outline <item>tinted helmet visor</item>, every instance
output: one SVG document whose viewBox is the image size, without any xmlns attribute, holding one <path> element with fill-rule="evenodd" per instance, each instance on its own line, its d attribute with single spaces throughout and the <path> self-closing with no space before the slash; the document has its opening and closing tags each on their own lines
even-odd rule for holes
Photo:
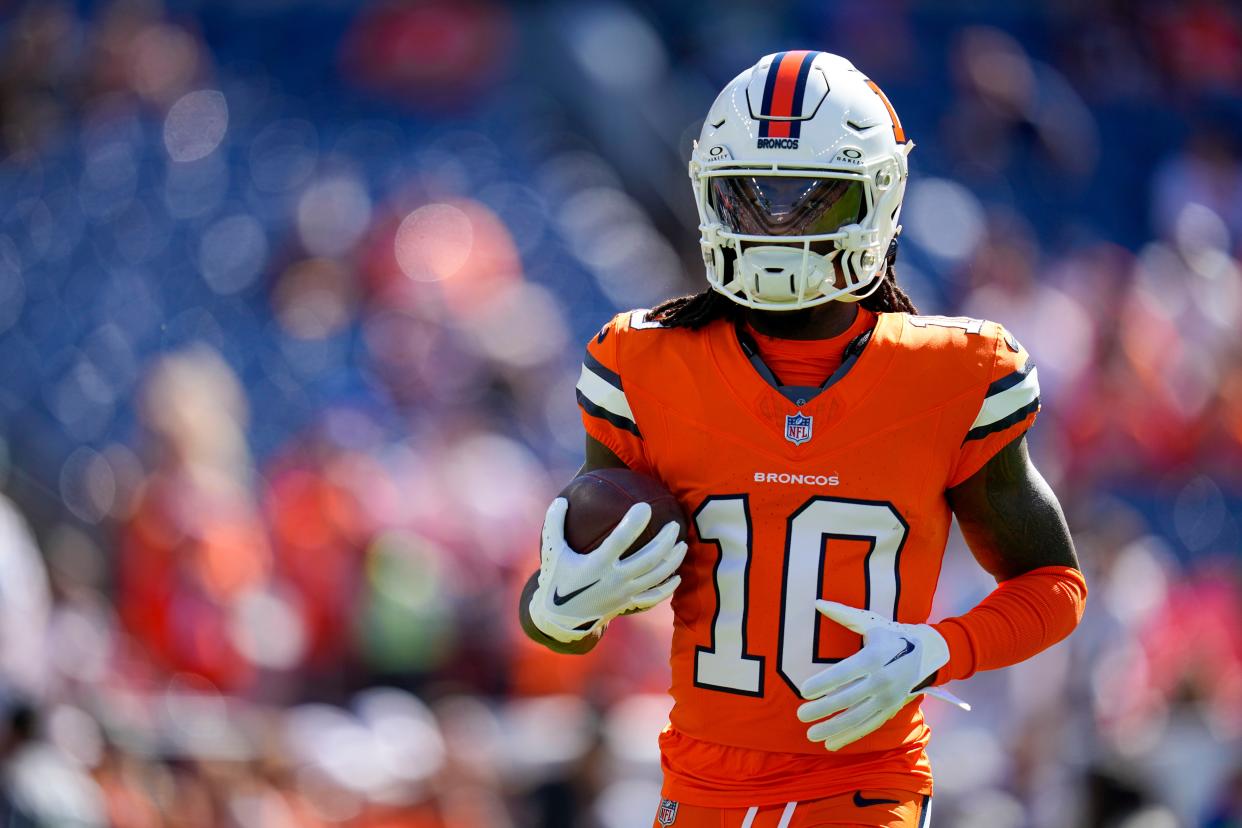
<svg viewBox="0 0 1242 828">
<path fill-rule="evenodd" d="M 848 179 L 815 177 L 755 176 L 715 176 L 709 179 L 708 188 L 709 205 L 726 228 L 738 234 L 772 236 L 822 235 L 837 232 L 841 227 L 862 221 L 866 208 L 862 181 Z"/>
</svg>

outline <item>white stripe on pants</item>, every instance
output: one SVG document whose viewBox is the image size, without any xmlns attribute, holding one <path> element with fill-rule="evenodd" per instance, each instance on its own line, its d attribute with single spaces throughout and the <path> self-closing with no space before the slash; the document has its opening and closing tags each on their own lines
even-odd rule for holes
<svg viewBox="0 0 1242 828">
<path fill-rule="evenodd" d="M 777 828 L 788 828 L 797 803 L 792 801 L 787 803 L 778 824 Z M 740 828 L 751 828 L 753 822 L 759 810 L 758 806 L 751 806 L 746 813 Z"/>
</svg>

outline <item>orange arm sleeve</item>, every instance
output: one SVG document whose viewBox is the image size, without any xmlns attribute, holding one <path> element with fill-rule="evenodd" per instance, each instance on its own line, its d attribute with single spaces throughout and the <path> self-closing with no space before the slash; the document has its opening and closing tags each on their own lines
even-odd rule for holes
<svg viewBox="0 0 1242 828">
<path fill-rule="evenodd" d="M 977 671 L 1006 667 L 1028 659 L 1066 637 L 1074 630 L 1083 614 L 1087 592 L 1085 579 L 1076 568 L 1062 566 L 1040 567 L 1004 581 L 978 605 L 964 615 L 947 619 L 932 625 L 947 641 L 950 653 L 949 662 L 939 670 L 933 684 L 971 677 Z"/>
</svg>

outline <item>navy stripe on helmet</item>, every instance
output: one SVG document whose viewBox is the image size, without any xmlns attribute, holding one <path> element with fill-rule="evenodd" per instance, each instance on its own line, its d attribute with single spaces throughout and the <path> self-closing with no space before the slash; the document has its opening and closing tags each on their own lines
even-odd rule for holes
<svg viewBox="0 0 1242 828">
<path fill-rule="evenodd" d="M 807 80 L 813 63 L 820 52 L 812 51 L 804 55 L 797 77 L 794 95 L 792 114 L 794 118 L 802 118 L 804 114 L 802 110 Z M 800 138 L 800 120 L 796 120 L 791 125 L 790 138 Z"/>
<path fill-rule="evenodd" d="M 764 92 L 759 114 L 762 118 L 760 122 L 759 137 L 768 137 L 770 121 L 766 120 L 771 110 L 772 99 L 781 63 L 787 52 L 776 53 L 771 61 L 765 83 Z"/>
</svg>

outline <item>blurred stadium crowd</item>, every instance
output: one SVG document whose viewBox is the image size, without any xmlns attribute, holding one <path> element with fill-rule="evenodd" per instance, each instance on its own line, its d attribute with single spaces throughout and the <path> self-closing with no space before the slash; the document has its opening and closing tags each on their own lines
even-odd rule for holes
<svg viewBox="0 0 1242 828">
<path fill-rule="evenodd" d="M 968 715 L 931 703 L 938 825 L 965 828 L 1242 826 L 1242 18 L 1236 5 L 1210 0 L 1115 2 L 681 2 L 437 0 L 360 4 L 343 0 L 33 0 L 0 4 L 0 478 L 0 818 L 5 826 L 614 827 L 648 825 L 659 796 L 655 736 L 665 717 L 667 609 L 624 620 L 588 658 L 553 657 L 522 640 L 514 609 L 546 503 L 581 460 L 574 387 L 581 342 L 615 311 L 701 288 L 694 212 L 684 169 L 689 143 L 718 87 L 760 55 L 788 47 L 842 52 L 883 86 L 917 142 L 898 275 L 924 311 L 1002 319 L 1037 357 L 1046 391 L 1033 449 L 1068 509 L 1093 592 L 1085 621 L 1071 641 L 1005 674 L 982 674 L 957 690 L 976 705 Z M 956 540 L 940 588 L 937 615 L 966 610 L 992 586 Z"/>
</svg>

